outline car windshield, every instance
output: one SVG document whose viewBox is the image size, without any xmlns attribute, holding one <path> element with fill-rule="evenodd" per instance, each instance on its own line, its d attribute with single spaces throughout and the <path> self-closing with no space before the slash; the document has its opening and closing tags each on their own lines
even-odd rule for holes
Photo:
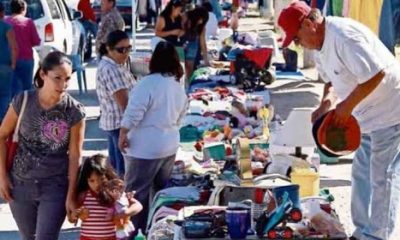
<svg viewBox="0 0 400 240">
<path fill-rule="evenodd" d="M 44 15 L 43 6 L 42 8 L 41 0 L 25 0 L 27 4 L 27 12 L 26 17 L 28 17 L 34 20 L 38 19 L 43 17 Z M 1 0 L 5 8 L 5 14 L 7 15 L 11 15 L 10 2 L 10 0 Z"/>
</svg>

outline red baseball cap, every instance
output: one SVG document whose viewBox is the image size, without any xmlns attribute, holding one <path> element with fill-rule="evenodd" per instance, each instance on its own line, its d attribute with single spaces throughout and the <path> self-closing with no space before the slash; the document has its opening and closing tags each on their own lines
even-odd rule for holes
<svg viewBox="0 0 400 240">
<path fill-rule="evenodd" d="M 311 8 L 303 1 L 295 1 L 281 11 L 278 20 L 278 25 L 284 30 L 285 34 L 285 38 L 281 47 L 285 48 L 292 42 L 295 36 L 299 30 L 301 26 L 302 20 L 310 14 Z"/>
</svg>

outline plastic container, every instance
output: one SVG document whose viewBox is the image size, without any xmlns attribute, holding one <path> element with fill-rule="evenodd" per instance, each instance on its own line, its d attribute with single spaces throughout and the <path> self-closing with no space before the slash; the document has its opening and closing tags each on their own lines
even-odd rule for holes
<svg viewBox="0 0 400 240">
<path fill-rule="evenodd" d="M 291 182 L 300 186 L 300 197 L 318 196 L 319 194 L 319 189 L 320 181 L 319 174 L 311 169 L 294 169 L 291 174 Z"/>
<path fill-rule="evenodd" d="M 299 190 L 299 185 L 293 184 L 292 185 L 277 187 L 273 188 L 272 192 L 277 203 L 277 205 L 280 205 L 281 204 L 281 200 L 284 193 L 284 192 L 288 192 L 289 196 L 289 198 L 292 202 L 294 207 L 299 208 L 301 207 L 300 203 Z"/>
<path fill-rule="evenodd" d="M 221 143 L 217 142 L 219 143 L 214 143 L 206 144 L 203 149 L 204 159 L 211 159 L 211 158 L 215 160 L 224 160 L 226 155 L 224 143 Z"/>
<path fill-rule="evenodd" d="M 247 235 L 248 229 L 249 229 L 251 224 L 250 221 L 250 212 L 247 210 L 231 210 L 227 209 L 226 212 L 226 220 L 228 228 L 228 233 L 231 239 L 245 239 Z"/>
<path fill-rule="evenodd" d="M 141 228 L 140 230 L 139 228 L 138 233 L 134 239 L 135 240 L 146 240 L 146 238 L 143 234 Z"/>
<path fill-rule="evenodd" d="M 317 150 L 316 151 L 320 158 L 320 162 L 323 164 L 334 164 L 339 162 L 339 158 L 337 157 L 330 157 L 324 154 L 317 148 Z"/>
</svg>

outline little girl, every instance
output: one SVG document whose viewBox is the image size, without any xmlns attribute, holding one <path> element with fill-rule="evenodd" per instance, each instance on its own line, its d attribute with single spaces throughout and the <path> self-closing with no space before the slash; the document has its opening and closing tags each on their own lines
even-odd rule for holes
<svg viewBox="0 0 400 240">
<path fill-rule="evenodd" d="M 81 167 L 78 182 L 77 192 L 78 196 L 78 208 L 73 215 L 71 220 L 76 222 L 79 217 L 82 221 L 81 228 L 80 240 L 116 240 L 116 228 L 115 224 L 116 218 L 125 218 L 139 213 L 142 209 L 142 205 L 132 197 L 129 200 L 129 207 L 125 210 L 123 214 L 114 215 L 110 215 L 110 208 L 114 208 L 115 200 L 104 187 L 109 180 L 118 179 L 117 175 L 107 160 L 105 156 L 99 154 L 91 157 L 86 160 Z"/>
</svg>

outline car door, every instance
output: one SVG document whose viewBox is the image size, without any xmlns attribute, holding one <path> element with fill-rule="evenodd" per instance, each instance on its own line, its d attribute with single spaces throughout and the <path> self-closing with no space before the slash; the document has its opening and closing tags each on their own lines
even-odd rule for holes
<svg viewBox="0 0 400 240">
<path fill-rule="evenodd" d="M 71 16 L 67 6 L 64 1 L 65 0 L 55 0 L 56 3 L 60 11 L 63 28 L 59 30 L 63 31 L 63 35 L 64 39 L 63 43 L 65 48 L 64 49 L 66 54 L 71 54 L 72 50 L 73 42 L 73 37 L 72 20 L 72 16 Z"/>
<path fill-rule="evenodd" d="M 60 9 L 55 1 L 57 0 L 41 0 L 44 7 L 45 13 L 45 17 L 35 20 L 35 24 L 42 41 L 43 46 L 44 45 L 53 47 L 60 51 L 64 51 L 65 49 L 64 43 L 65 35 L 64 26 Z"/>
</svg>

